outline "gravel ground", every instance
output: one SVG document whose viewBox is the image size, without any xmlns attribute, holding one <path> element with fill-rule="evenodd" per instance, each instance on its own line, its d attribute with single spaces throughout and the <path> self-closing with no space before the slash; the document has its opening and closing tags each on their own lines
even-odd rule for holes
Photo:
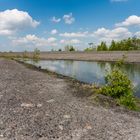
<svg viewBox="0 0 140 140">
<path fill-rule="evenodd" d="M 8 60 L 0 59 L 0 140 L 140 140 L 140 114 L 135 115 L 127 112 L 119 111 L 118 112 L 111 109 L 107 109 L 103 107 L 94 105 L 89 102 L 86 98 L 74 96 L 74 89 L 70 88 L 69 82 L 64 79 L 59 78 L 37 71 L 29 69 L 22 65 L 14 61 Z"/>
<path fill-rule="evenodd" d="M 80 60 L 87 61 L 115 61 L 120 60 L 123 56 L 127 57 L 125 59 L 126 62 L 136 63 L 140 63 L 140 51 L 102 51 L 104 52 L 100 51 L 98 52 L 94 51 L 96 52 L 41 52 L 40 57 L 42 59 L 48 60 L 53 59 L 53 60 L 57 59 L 62 60 L 78 60 L 82 61 Z M 1 53 L 0 51 L 0 56 L 23 56 L 23 54 L 22 52 L 18 52 L 14 53 L 15 52 L 9 53 Z M 26 54 L 30 57 L 34 56 L 33 55 L 33 53 L 29 52 Z"/>
</svg>

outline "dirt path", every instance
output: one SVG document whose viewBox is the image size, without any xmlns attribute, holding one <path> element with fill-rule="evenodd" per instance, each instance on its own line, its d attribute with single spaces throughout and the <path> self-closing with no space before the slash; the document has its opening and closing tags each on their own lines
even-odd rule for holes
<svg viewBox="0 0 140 140">
<path fill-rule="evenodd" d="M 0 140 L 52 140 L 50 139 L 59 140 L 140 140 L 140 115 L 135 116 L 133 115 L 128 115 L 128 113 L 120 112 L 115 112 L 111 109 L 106 109 L 102 107 L 96 107 L 90 104 L 85 98 L 76 97 L 73 95 L 73 91 L 65 80 L 54 77 L 41 72 L 28 69 L 24 66 L 13 61 L 8 60 L 0 59 Z"/>
</svg>

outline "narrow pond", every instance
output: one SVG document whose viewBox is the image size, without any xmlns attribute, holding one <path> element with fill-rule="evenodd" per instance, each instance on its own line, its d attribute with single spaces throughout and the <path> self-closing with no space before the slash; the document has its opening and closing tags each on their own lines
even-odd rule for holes
<svg viewBox="0 0 140 140">
<path fill-rule="evenodd" d="M 104 84 L 105 83 L 104 78 L 105 74 L 106 76 L 107 70 L 113 69 L 114 63 L 104 62 L 97 62 L 79 61 L 60 60 L 41 60 L 37 62 L 36 62 L 29 60 L 25 62 L 37 66 L 41 66 L 42 69 L 47 69 L 63 75 L 75 78 L 80 81 L 88 83 Z M 126 64 L 122 67 L 123 71 L 127 74 L 132 81 L 135 87 L 135 95 L 138 97 L 140 97 L 140 63 L 136 64 Z"/>
</svg>

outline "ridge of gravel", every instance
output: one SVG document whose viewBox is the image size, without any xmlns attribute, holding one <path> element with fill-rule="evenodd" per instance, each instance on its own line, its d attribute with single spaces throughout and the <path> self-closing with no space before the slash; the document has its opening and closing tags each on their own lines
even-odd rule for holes
<svg viewBox="0 0 140 140">
<path fill-rule="evenodd" d="M 96 106 L 88 102 L 86 98 L 74 96 L 75 89 L 72 88 L 66 80 L 61 78 L 49 75 L 49 74 L 29 69 L 24 66 L 23 65 L 11 60 L 0 59 L 0 140 L 116 140 L 140 140 L 140 114 L 138 113 L 130 115 L 129 113 L 121 111 L 115 111 L 112 109 L 108 109 L 101 106 Z"/>
</svg>

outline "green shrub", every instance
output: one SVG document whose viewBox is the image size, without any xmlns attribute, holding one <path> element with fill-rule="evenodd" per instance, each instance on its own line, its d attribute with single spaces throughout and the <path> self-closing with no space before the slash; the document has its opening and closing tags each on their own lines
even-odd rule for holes
<svg viewBox="0 0 140 140">
<path fill-rule="evenodd" d="M 121 71 L 120 69 L 115 66 L 115 68 L 105 76 L 105 79 L 106 85 L 100 88 L 100 92 L 99 93 L 109 96 L 114 97 L 112 98 L 117 99 L 118 104 L 128 107 L 130 109 L 136 110 L 134 109 L 136 109 L 136 105 L 134 95 L 133 96 L 134 91 L 132 82 L 130 81 L 126 74 Z"/>
<path fill-rule="evenodd" d="M 102 88 L 102 92 L 107 95 L 111 95 L 109 96 L 116 98 L 120 98 L 122 96 L 129 95 L 133 94 L 133 87 L 131 82 L 128 78 L 127 75 L 126 75 L 121 71 L 119 69 L 115 68 L 111 73 L 107 74 L 106 78 L 105 76 L 106 85 Z"/>
<path fill-rule="evenodd" d="M 132 110 L 137 110 L 136 102 L 134 97 L 130 95 L 131 96 L 124 96 L 120 97 L 117 101 L 119 104 L 127 107 Z"/>
</svg>

